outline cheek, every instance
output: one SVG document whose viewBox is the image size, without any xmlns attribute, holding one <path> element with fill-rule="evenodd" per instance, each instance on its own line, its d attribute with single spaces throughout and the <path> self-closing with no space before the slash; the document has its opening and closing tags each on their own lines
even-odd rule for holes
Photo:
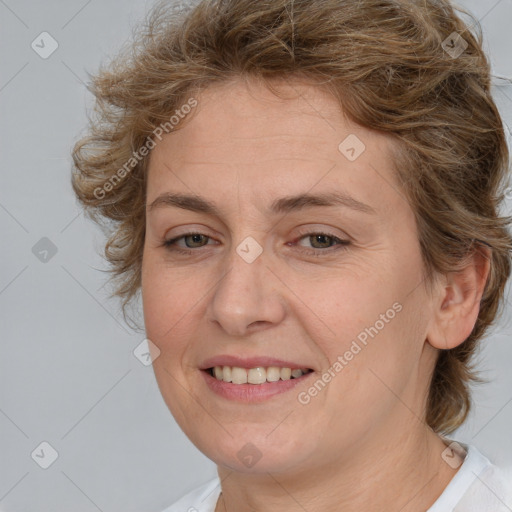
<svg viewBox="0 0 512 512">
<path fill-rule="evenodd" d="M 308 332 L 313 343 L 320 348 L 325 357 L 324 369 L 335 375 L 330 393 L 334 393 L 337 400 L 345 403 L 361 399 L 367 402 L 378 402 L 382 396 L 392 398 L 392 394 L 380 380 L 379 376 L 391 389 L 402 389 L 421 354 L 425 314 L 420 306 L 425 303 L 418 297 L 420 293 L 407 295 L 411 287 L 407 276 L 385 276 L 383 270 L 351 278 L 346 275 L 340 278 L 310 282 L 298 279 L 293 284 L 293 290 L 304 302 L 293 314 L 301 320 L 303 328 Z"/>
<path fill-rule="evenodd" d="M 348 408 L 356 412 L 362 425 L 376 417 L 384 417 L 397 406 L 401 408 L 401 404 L 416 404 L 426 383 L 421 380 L 420 366 L 424 344 L 424 332 L 428 319 L 415 302 L 406 299 L 400 306 L 400 311 L 384 308 L 376 312 L 384 314 L 383 320 L 374 314 L 356 335 L 345 341 L 346 351 L 343 356 L 347 364 L 342 371 L 343 377 L 338 388 L 338 400 L 343 400 Z M 365 404 L 366 410 L 357 404 Z M 405 417 L 411 416 L 404 410 Z"/>
<path fill-rule="evenodd" d="M 180 321 L 190 312 L 194 298 L 188 290 L 195 290 L 190 278 L 179 279 L 179 271 L 170 270 L 149 253 L 144 255 L 142 269 L 142 300 L 146 332 L 149 339 L 159 346 L 163 345 L 165 340 L 170 338 Z"/>
<path fill-rule="evenodd" d="M 378 282 L 384 278 L 376 269 L 355 275 L 342 271 L 311 280 L 305 280 L 302 275 L 290 277 L 287 282 L 297 298 L 294 302 L 297 308 L 293 315 L 302 322 L 306 330 L 311 333 L 331 356 L 336 356 L 349 349 L 351 340 L 359 339 L 363 342 L 371 337 L 367 330 L 377 324 L 378 337 L 382 337 L 382 333 L 388 330 L 390 325 L 395 323 L 400 314 L 396 311 L 401 307 L 394 305 L 400 295 L 396 290 L 395 284 L 389 278 L 385 287 Z M 371 329 L 373 334 L 376 329 Z"/>
</svg>

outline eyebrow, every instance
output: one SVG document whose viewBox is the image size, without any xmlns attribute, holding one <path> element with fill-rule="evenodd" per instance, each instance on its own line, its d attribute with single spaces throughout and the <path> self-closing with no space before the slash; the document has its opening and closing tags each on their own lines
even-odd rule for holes
<svg viewBox="0 0 512 512">
<path fill-rule="evenodd" d="M 274 200 L 270 207 L 270 212 L 276 215 L 318 206 L 327 207 L 343 206 L 361 212 L 369 214 L 375 214 L 378 212 L 372 207 L 362 202 L 343 192 L 328 192 L 330 193 L 312 194 L 307 193 L 284 197 Z M 220 217 L 221 213 L 218 207 L 213 203 L 197 195 L 190 194 L 172 193 L 168 192 L 158 196 L 147 208 L 149 212 L 156 208 L 165 207 L 176 207 L 200 213 L 208 214 Z"/>
</svg>

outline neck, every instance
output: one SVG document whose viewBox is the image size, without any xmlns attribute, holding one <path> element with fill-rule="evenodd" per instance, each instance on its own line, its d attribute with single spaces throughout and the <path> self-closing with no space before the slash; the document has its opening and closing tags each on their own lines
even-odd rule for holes
<svg viewBox="0 0 512 512">
<path fill-rule="evenodd" d="M 321 464 L 308 464 L 307 468 L 290 473 L 261 474 L 238 473 L 219 465 L 218 471 L 222 486 L 222 494 L 217 504 L 216 512 L 261 512 L 271 510 L 286 512 L 301 509 L 311 512 L 333 512 L 337 511 L 352 512 L 363 510 L 399 510 L 403 512 L 415 512 L 427 510 L 437 499 L 457 471 L 444 462 L 441 455 L 446 446 L 437 435 L 414 418 L 409 426 L 401 431 L 405 433 L 390 439 L 388 435 L 384 442 L 364 443 L 345 457 L 339 455 L 328 461 L 324 458 Z"/>
</svg>

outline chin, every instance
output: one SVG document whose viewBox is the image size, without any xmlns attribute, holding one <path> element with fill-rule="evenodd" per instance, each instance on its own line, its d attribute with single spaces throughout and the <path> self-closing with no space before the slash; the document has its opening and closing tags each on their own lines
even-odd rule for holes
<svg viewBox="0 0 512 512">
<path fill-rule="evenodd" d="M 295 436 L 290 432 L 283 430 L 280 434 L 274 433 L 267 435 L 276 426 L 264 425 L 259 425 L 256 430 L 249 425 L 238 425 L 235 429 L 227 427 L 229 434 L 223 430 L 215 435 L 210 432 L 184 432 L 196 447 L 211 460 L 218 465 L 240 473 L 255 474 L 280 473 L 295 470 L 302 465 L 307 457 L 308 448 L 304 444 L 303 434 L 296 432 Z"/>
</svg>

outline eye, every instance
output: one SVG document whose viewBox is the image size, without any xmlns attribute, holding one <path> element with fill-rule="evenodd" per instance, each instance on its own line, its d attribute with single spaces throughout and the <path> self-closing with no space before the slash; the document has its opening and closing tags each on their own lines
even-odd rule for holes
<svg viewBox="0 0 512 512">
<path fill-rule="evenodd" d="M 343 249 L 350 244 L 350 241 L 341 239 L 332 234 L 323 232 L 311 232 L 304 233 L 292 243 L 296 243 L 299 240 L 308 240 L 313 244 L 313 249 L 307 249 L 299 243 L 301 252 L 311 255 L 320 256 L 330 253 L 334 251 Z M 198 232 L 189 232 L 166 241 L 162 244 L 168 249 L 177 253 L 189 255 L 193 253 L 194 249 L 198 249 L 205 246 L 211 237 Z M 177 242 L 183 240 L 185 243 L 185 247 L 177 245 Z"/>
<path fill-rule="evenodd" d="M 308 233 L 303 233 L 298 240 L 307 240 L 313 245 L 313 249 L 300 249 L 302 252 L 313 255 L 319 256 L 331 253 L 332 251 L 343 250 L 350 244 L 350 241 L 341 239 L 330 233 L 320 232 L 310 232 Z M 300 243 L 299 247 L 303 247 Z"/>
<path fill-rule="evenodd" d="M 199 232 L 191 232 L 179 236 L 169 240 L 166 240 L 163 245 L 170 250 L 175 251 L 179 253 L 186 254 L 191 254 L 193 249 L 199 248 L 203 246 L 201 242 L 205 240 L 211 238 Z M 185 241 L 186 247 L 189 249 L 183 249 L 177 246 L 176 242 L 182 239 Z"/>
</svg>

